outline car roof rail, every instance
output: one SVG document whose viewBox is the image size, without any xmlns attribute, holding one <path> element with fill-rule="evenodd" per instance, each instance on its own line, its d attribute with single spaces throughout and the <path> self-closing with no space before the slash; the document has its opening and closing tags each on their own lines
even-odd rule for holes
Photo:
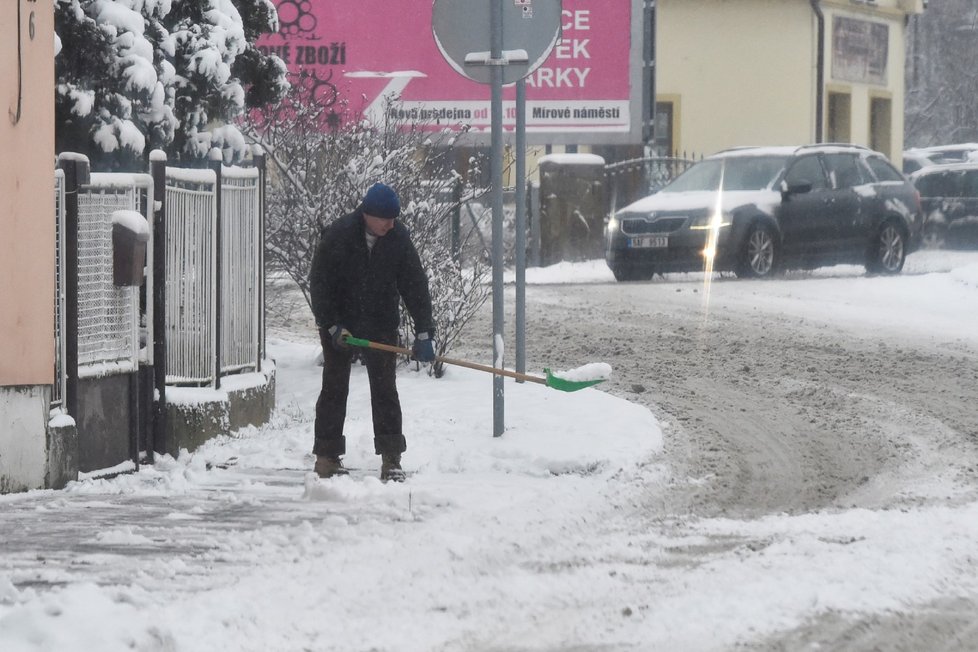
<svg viewBox="0 0 978 652">
<path fill-rule="evenodd" d="M 858 150 L 872 153 L 876 151 L 866 146 L 857 144 L 845 143 L 828 142 L 826 143 L 814 143 L 796 146 L 794 151 L 797 152 L 808 149 L 831 148 L 845 148 Z M 736 146 L 717 151 L 712 156 L 733 152 L 758 149 L 764 149 L 772 146 L 745 145 L 747 146 Z M 788 149 L 792 146 L 786 146 Z"/>
<path fill-rule="evenodd" d="M 858 149 L 868 151 L 875 151 L 864 145 L 848 143 L 826 142 L 824 143 L 818 143 L 799 146 L 798 150 L 811 148 L 832 147 L 847 148 Z"/>
<path fill-rule="evenodd" d="M 747 150 L 756 149 L 760 149 L 762 146 L 750 145 L 744 145 L 740 146 L 736 146 L 723 149 L 718 151 L 714 153 L 714 155 L 729 152 Z"/>
</svg>

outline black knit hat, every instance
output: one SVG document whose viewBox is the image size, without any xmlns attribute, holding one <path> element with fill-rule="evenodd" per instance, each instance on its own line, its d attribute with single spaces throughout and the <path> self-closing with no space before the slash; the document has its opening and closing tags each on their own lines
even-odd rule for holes
<svg viewBox="0 0 978 652">
<path fill-rule="evenodd" d="M 376 183 L 369 188 L 363 199 L 361 206 L 362 213 L 375 217 L 389 219 L 394 219 L 398 217 L 400 212 L 400 203 L 397 195 L 393 189 L 382 183 Z"/>
</svg>

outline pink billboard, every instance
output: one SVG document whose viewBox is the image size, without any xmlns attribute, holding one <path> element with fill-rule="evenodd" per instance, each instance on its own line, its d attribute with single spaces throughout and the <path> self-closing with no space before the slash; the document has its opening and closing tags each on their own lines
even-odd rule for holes
<svg viewBox="0 0 978 652">
<path fill-rule="evenodd" d="M 280 33 L 262 37 L 257 44 L 264 51 L 280 55 L 294 76 L 304 75 L 302 82 L 313 87 L 318 101 L 340 108 L 341 102 L 376 119 L 385 108 L 427 121 L 435 120 L 442 126 L 470 125 L 477 141 L 481 132 L 487 141 L 490 122 L 490 86 L 464 78 L 443 57 L 432 34 L 433 0 L 273 0 L 279 9 Z M 624 144 L 640 142 L 641 33 L 639 0 L 562 0 L 561 36 L 547 60 L 526 78 L 527 140 L 532 143 Z M 515 85 L 504 88 L 504 129 L 515 129 Z M 402 102 L 389 108 L 384 97 L 398 93 Z M 629 60 L 637 62 L 634 71 Z"/>
</svg>

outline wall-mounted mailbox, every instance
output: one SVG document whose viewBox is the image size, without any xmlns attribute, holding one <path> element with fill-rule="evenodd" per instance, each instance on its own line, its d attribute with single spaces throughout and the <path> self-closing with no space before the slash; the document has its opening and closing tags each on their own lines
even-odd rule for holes
<svg viewBox="0 0 978 652">
<path fill-rule="evenodd" d="M 138 286 L 142 285 L 146 260 L 147 245 L 150 235 L 149 225 L 145 217 L 136 211 L 126 210 L 119 210 L 112 213 L 113 241 L 113 280 L 115 286 Z"/>
</svg>

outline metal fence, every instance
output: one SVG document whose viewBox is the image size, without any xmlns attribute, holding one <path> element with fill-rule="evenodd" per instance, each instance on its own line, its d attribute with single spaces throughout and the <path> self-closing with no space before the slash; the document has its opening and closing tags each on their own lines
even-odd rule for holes
<svg viewBox="0 0 978 652">
<path fill-rule="evenodd" d="M 192 385 L 219 384 L 220 374 L 259 369 L 261 260 L 260 175 L 256 168 L 221 167 L 220 180 L 215 170 L 186 170 L 166 168 L 166 292 L 167 384 Z"/>
<path fill-rule="evenodd" d="M 630 159 L 606 165 L 605 171 L 609 181 L 609 212 L 613 212 L 619 208 L 647 195 L 654 193 L 684 171 L 695 162 L 695 157 L 677 157 L 649 157 Z"/>
<path fill-rule="evenodd" d="M 261 174 L 258 168 L 184 169 L 167 167 L 165 175 L 165 268 L 163 337 L 166 341 L 166 383 L 186 385 L 218 385 L 221 374 L 260 369 L 262 300 Z M 143 214 L 152 233 L 155 209 L 152 174 L 92 173 L 77 189 L 77 227 L 66 226 L 66 174 L 59 168 L 54 177 L 56 239 L 55 274 L 55 378 L 51 408 L 63 408 L 67 391 L 66 314 L 71 309 L 79 378 L 135 371 L 141 362 L 153 363 L 153 274 L 147 274 L 144 288 L 114 285 L 113 213 L 122 209 Z M 76 309 L 66 305 L 66 278 L 74 271 L 77 277 Z M 72 249 L 77 254 L 77 264 L 68 263 L 66 233 L 71 228 L 78 238 Z M 153 246 L 148 246 L 146 270 L 154 270 Z"/>
<path fill-rule="evenodd" d="M 222 169 L 221 221 L 222 231 L 220 260 L 223 266 L 221 276 L 222 285 L 220 313 L 221 325 L 221 373 L 245 370 L 256 370 L 258 362 L 259 328 L 260 324 L 259 291 L 261 280 L 261 222 L 259 218 L 259 171 L 254 168 L 226 167 Z"/>
<path fill-rule="evenodd" d="M 215 313 L 216 262 L 217 196 L 215 192 L 216 174 L 211 170 L 186 170 L 166 168 L 166 233 L 165 336 L 167 344 L 166 379 L 167 384 L 203 384 L 213 381 L 215 375 L 213 350 L 216 344 Z"/>
<path fill-rule="evenodd" d="M 79 377 L 104 375 L 136 371 L 140 356 L 140 296 L 138 287 L 116 286 L 113 279 L 113 212 L 120 210 L 137 211 L 152 223 L 152 177 L 145 174 L 103 174 L 92 174 L 90 183 L 81 186 L 78 195 L 78 328 L 77 333 Z"/>
</svg>

